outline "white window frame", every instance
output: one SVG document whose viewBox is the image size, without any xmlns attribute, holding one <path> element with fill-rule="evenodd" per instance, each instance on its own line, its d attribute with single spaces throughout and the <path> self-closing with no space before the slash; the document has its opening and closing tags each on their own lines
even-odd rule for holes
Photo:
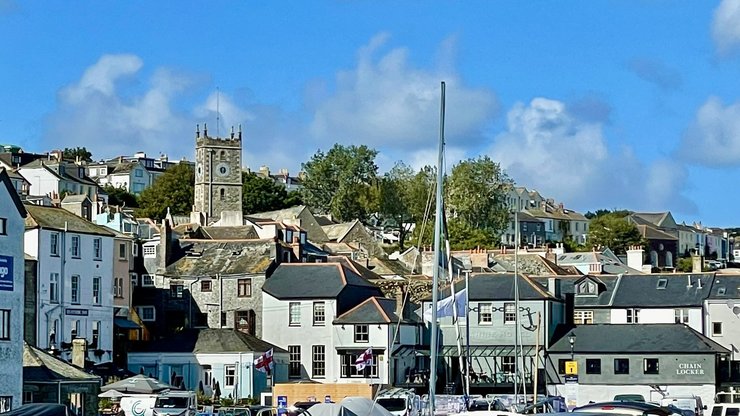
<svg viewBox="0 0 740 416">
<path fill-rule="evenodd" d="M 312 354 L 311 358 L 312 362 L 312 378 L 326 378 L 326 349 L 325 345 L 312 345 Z"/>
<path fill-rule="evenodd" d="M 141 277 L 141 286 L 144 287 L 154 287 L 155 285 L 155 277 L 154 275 L 146 274 L 142 274 Z"/>
<path fill-rule="evenodd" d="M 59 256 L 59 233 L 53 232 L 51 233 L 50 234 L 50 255 L 53 256 Z"/>
<path fill-rule="evenodd" d="M 326 322 L 326 305 L 324 301 L 313 301 L 313 326 L 325 326 Z"/>
<path fill-rule="evenodd" d="M 152 245 L 144 245 L 143 248 L 143 256 L 146 258 L 152 258 L 156 257 L 156 246 Z"/>
<path fill-rule="evenodd" d="M 49 292 L 49 299 L 50 303 L 59 303 L 59 285 L 60 277 L 59 273 L 50 273 Z"/>
<path fill-rule="evenodd" d="M 132 254 L 134 257 L 138 256 L 138 245 L 135 241 L 131 243 L 132 249 Z"/>
<path fill-rule="evenodd" d="M 511 302 L 505 302 L 504 305 L 503 321 L 504 325 L 512 325 L 516 323 L 516 307 L 515 303 Z"/>
<path fill-rule="evenodd" d="M 80 304 L 80 275 L 71 275 L 71 283 L 70 298 L 72 304 Z"/>
<path fill-rule="evenodd" d="M 301 302 L 289 302 L 289 326 L 301 326 Z"/>
<path fill-rule="evenodd" d="M 628 308 L 626 311 L 626 323 L 633 324 L 638 324 L 639 322 L 640 309 L 634 308 Z"/>
<path fill-rule="evenodd" d="M 687 308 L 678 308 L 674 310 L 674 322 L 678 324 L 682 323 L 687 324 L 689 323 L 689 309 Z"/>
<path fill-rule="evenodd" d="M 92 282 L 92 301 L 94 305 L 100 305 L 101 303 L 101 280 L 102 280 L 100 276 L 94 276 Z"/>
<path fill-rule="evenodd" d="M 94 238 L 93 241 L 93 256 L 94 260 L 101 260 L 102 258 L 102 238 Z"/>
<path fill-rule="evenodd" d="M 156 321 L 156 308 L 153 306 L 138 306 L 137 308 L 137 312 L 139 316 L 142 321 L 151 322 Z M 144 313 L 145 309 L 147 311 L 151 310 L 152 314 L 151 318 L 146 318 Z"/>
<path fill-rule="evenodd" d="M 234 387 L 236 383 L 237 373 L 237 369 L 235 365 L 231 364 L 232 365 L 224 365 L 224 387 Z"/>
<path fill-rule="evenodd" d="M 139 277 L 137 273 L 130 273 L 129 276 L 130 282 L 132 287 L 136 287 L 139 286 Z"/>
<path fill-rule="evenodd" d="M 478 303 L 478 325 L 493 325 L 493 309 L 491 303 Z"/>
<path fill-rule="evenodd" d="M 127 260 L 127 255 L 128 251 L 126 247 L 126 243 L 124 242 L 119 242 L 119 257 L 118 255 L 119 260 Z"/>
<path fill-rule="evenodd" d="M 0 217 L 0 235 L 4 235 L 3 236 L 7 235 L 7 218 L 3 217 Z"/>
<path fill-rule="evenodd" d="M 574 310 L 573 314 L 574 316 L 574 324 L 579 325 L 594 324 L 594 312 L 591 310 Z"/>
<path fill-rule="evenodd" d="M 74 236 L 71 236 L 71 242 L 70 246 L 71 256 L 74 258 L 81 258 L 80 247 L 80 236 L 76 235 L 72 235 Z"/>
<path fill-rule="evenodd" d="M 11 341 L 11 309 L 0 309 L 0 341 Z"/>
<path fill-rule="evenodd" d="M 369 343 L 369 324 L 354 324 L 354 343 Z"/>
</svg>

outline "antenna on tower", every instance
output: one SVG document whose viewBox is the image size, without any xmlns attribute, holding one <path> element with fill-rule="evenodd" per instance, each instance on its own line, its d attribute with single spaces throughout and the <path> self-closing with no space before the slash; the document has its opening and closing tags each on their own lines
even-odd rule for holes
<svg viewBox="0 0 740 416">
<path fill-rule="evenodd" d="M 217 133 L 216 137 L 220 137 L 220 90 L 218 86 L 217 89 L 217 117 L 216 121 L 217 127 Z"/>
</svg>

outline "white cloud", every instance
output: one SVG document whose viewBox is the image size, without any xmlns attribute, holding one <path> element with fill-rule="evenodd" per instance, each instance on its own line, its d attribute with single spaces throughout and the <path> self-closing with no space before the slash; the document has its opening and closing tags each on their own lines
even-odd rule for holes
<svg viewBox="0 0 740 416">
<path fill-rule="evenodd" d="M 718 49 L 721 54 L 726 54 L 740 46 L 740 0 L 722 0 L 718 7 L 715 9 L 711 28 L 713 38 Z"/>
<path fill-rule="evenodd" d="M 322 100 L 308 99 L 307 103 L 312 103 L 313 119 L 311 125 L 311 132 L 318 143 L 361 143 L 378 148 L 392 146 L 397 149 L 416 149 L 420 146 L 434 147 L 439 124 L 440 82 L 445 80 L 447 88 L 446 104 L 448 113 L 446 128 L 447 137 L 454 143 L 474 141 L 480 139 L 483 126 L 489 122 L 497 107 L 495 95 L 488 89 L 466 87 L 451 68 L 453 43 L 450 39 L 442 43 L 437 65 L 437 69 L 429 70 L 412 67 L 408 61 L 408 51 L 404 48 L 395 48 L 376 58 L 380 50 L 388 40 L 388 35 L 382 34 L 373 38 L 368 45 L 360 49 L 356 68 L 338 72 L 334 91 L 325 92 Z M 313 95 L 323 95 L 314 84 Z"/>
<path fill-rule="evenodd" d="M 710 97 L 698 110 L 695 119 L 689 127 L 678 150 L 678 154 L 686 161 L 711 167 L 730 166 L 740 166 L 740 102 L 725 106 L 718 97 Z"/>
<path fill-rule="evenodd" d="M 584 121 L 572 115 L 564 103 L 546 98 L 535 98 L 527 105 L 519 103 L 510 110 L 507 117 L 507 130 L 495 138 L 489 152 L 492 158 L 500 163 L 517 184 L 538 190 L 541 194 L 564 202 L 568 207 L 585 211 L 602 208 L 626 208 L 638 210 L 663 210 L 675 207 L 676 211 L 691 213 L 696 209 L 693 203 L 680 194 L 686 183 L 686 169 L 682 165 L 666 161 L 657 161 L 648 167 L 636 157 L 631 149 L 626 147 L 615 151 L 608 147 L 601 122 Z"/>
</svg>

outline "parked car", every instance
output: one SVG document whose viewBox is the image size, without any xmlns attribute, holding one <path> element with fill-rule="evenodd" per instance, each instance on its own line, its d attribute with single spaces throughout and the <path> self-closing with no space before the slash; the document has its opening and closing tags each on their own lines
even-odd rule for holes
<svg viewBox="0 0 740 416">
<path fill-rule="evenodd" d="M 575 408 L 572 412 L 577 413 L 584 412 L 615 413 L 624 415 L 641 416 L 668 416 L 677 415 L 673 411 L 665 407 L 650 403 L 633 401 L 610 401 L 612 402 L 591 403 Z"/>
<path fill-rule="evenodd" d="M 619 394 L 615 395 L 613 400 L 616 401 L 629 401 L 642 402 L 646 402 L 646 401 L 643 395 L 639 394 Z"/>
</svg>

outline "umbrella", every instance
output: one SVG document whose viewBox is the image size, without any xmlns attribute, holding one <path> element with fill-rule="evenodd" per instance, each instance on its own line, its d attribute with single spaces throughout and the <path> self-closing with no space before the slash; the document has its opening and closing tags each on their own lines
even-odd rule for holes
<svg viewBox="0 0 740 416">
<path fill-rule="evenodd" d="M 139 374 L 104 386 L 100 390 L 104 392 L 111 390 L 116 390 L 122 393 L 129 393 L 150 394 L 173 388 L 173 387 L 154 378 Z"/>
<path fill-rule="evenodd" d="M 122 397 L 124 394 L 114 389 L 110 389 L 98 395 L 99 398 L 109 398 L 114 399 Z"/>
</svg>

